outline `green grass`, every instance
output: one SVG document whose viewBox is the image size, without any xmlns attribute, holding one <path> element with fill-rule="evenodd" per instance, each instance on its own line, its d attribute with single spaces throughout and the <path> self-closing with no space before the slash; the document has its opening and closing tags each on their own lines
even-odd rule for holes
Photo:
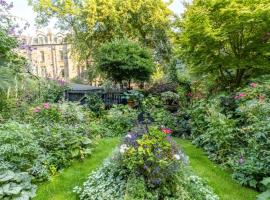
<svg viewBox="0 0 270 200">
<path fill-rule="evenodd" d="M 184 140 L 176 139 L 177 143 L 180 144 L 185 153 L 189 156 L 191 168 L 195 173 L 202 178 L 207 181 L 208 185 L 212 187 L 214 191 L 220 198 L 220 200 L 255 200 L 258 193 L 251 189 L 243 187 L 233 180 L 230 172 L 223 169 L 211 162 L 201 149 L 197 148 L 193 145 L 192 145 L 190 141 Z"/>
<path fill-rule="evenodd" d="M 36 198 L 33 200 L 76 200 L 76 195 L 72 191 L 75 186 L 79 186 L 83 184 L 83 183 L 87 178 L 89 173 L 100 165 L 101 165 L 104 159 L 110 155 L 112 151 L 119 142 L 119 138 L 108 138 L 104 139 L 101 139 L 94 152 L 92 156 L 88 158 L 83 161 L 76 161 L 68 168 L 64 170 L 56 176 L 50 181 L 39 185 Z"/>
</svg>

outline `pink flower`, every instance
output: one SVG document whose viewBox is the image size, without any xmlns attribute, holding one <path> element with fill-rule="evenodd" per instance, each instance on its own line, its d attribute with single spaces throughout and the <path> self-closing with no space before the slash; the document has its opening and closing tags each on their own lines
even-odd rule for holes
<svg viewBox="0 0 270 200">
<path fill-rule="evenodd" d="M 47 102 L 43 104 L 43 106 L 45 109 L 49 109 L 50 107 L 49 103 Z"/>
<path fill-rule="evenodd" d="M 171 134 L 172 132 L 173 131 L 167 128 L 163 128 L 161 129 L 163 133 L 167 134 Z"/>
<path fill-rule="evenodd" d="M 240 99 L 241 97 L 245 97 L 247 95 L 244 93 L 240 93 L 239 95 Z"/>
<path fill-rule="evenodd" d="M 251 83 L 250 86 L 254 88 L 256 88 L 257 87 L 257 83 Z"/>
<path fill-rule="evenodd" d="M 237 100 L 241 98 L 237 95 L 233 98 Z"/>
<path fill-rule="evenodd" d="M 189 92 L 187 95 L 187 96 L 192 97 L 193 96 L 192 92 Z"/>
<path fill-rule="evenodd" d="M 40 112 L 41 108 L 40 107 L 36 107 L 34 110 L 34 113 L 36 113 Z"/>
<path fill-rule="evenodd" d="M 263 95 L 259 95 L 259 101 L 264 101 L 265 100 L 265 96 Z"/>
</svg>

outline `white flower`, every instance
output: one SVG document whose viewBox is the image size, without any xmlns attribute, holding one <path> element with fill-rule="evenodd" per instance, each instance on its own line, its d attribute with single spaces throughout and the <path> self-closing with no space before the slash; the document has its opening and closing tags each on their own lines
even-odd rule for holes
<svg viewBox="0 0 270 200">
<path fill-rule="evenodd" d="M 130 148 L 126 145 L 126 144 L 122 144 L 120 147 L 120 151 L 119 149 L 120 153 L 124 154 L 123 153 L 128 149 Z"/>
<path fill-rule="evenodd" d="M 132 138 L 131 134 L 127 134 L 129 135 L 126 135 L 126 138 Z"/>
<path fill-rule="evenodd" d="M 180 158 L 181 158 L 179 154 L 174 154 L 174 156 L 173 156 L 176 160 L 180 160 Z"/>
</svg>

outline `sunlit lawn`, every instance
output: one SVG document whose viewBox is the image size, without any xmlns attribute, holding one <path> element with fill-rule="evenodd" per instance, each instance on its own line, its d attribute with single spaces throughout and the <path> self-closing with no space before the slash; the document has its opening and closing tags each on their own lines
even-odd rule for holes
<svg viewBox="0 0 270 200">
<path fill-rule="evenodd" d="M 117 138 L 106 138 L 100 140 L 92 156 L 88 158 L 83 161 L 77 161 L 73 163 L 70 167 L 66 169 L 61 173 L 53 178 L 52 181 L 47 182 L 42 184 L 38 187 L 38 191 L 35 200 L 72 200 L 76 199 L 76 195 L 72 191 L 75 186 L 82 185 L 87 178 L 90 172 L 95 169 L 102 164 L 103 160 L 111 154 L 112 150 L 116 147 L 120 140 Z"/>
<path fill-rule="evenodd" d="M 215 193 L 220 197 L 220 200 L 255 200 L 258 193 L 251 189 L 243 187 L 233 180 L 229 171 L 224 170 L 218 166 L 211 162 L 202 150 L 192 145 L 190 141 L 184 140 L 176 139 L 177 143 L 180 144 L 184 151 L 189 157 L 191 167 L 196 174 L 206 180 L 209 186 L 213 188 Z"/>
</svg>

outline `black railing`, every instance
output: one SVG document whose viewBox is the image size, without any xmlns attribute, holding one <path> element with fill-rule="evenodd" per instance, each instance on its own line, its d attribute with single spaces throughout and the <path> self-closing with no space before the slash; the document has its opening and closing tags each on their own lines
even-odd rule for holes
<svg viewBox="0 0 270 200">
<path fill-rule="evenodd" d="M 95 94 L 99 96 L 107 107 L 110 107 L 115 104 L 124 104 L 126 103 L 126 99 L 124 93 L 125 92 L 115 91 L 111 91 L 107 92 L 101 89 L 97 89 L 95 90 L 67 90 L 65 93 L 65 99 L 69 101 L 78 101 L 84 104 L 86 96 L 89 94 Z"/>
</svg>

